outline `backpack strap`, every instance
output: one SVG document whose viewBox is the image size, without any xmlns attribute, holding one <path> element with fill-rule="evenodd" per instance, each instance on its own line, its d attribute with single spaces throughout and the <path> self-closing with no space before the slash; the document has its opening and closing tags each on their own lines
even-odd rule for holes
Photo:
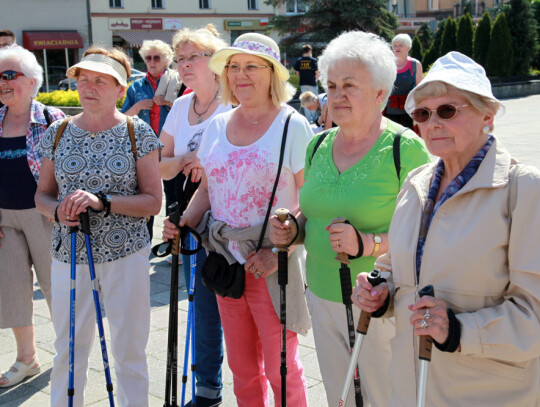
<svg viewBox="0 0 540 407">
<path fill-rule="evenodd" d="M 400 158 L 400 144 L 401 136 L 406 130 L 410 130 L 406 127 L 401 127 L 401 128 L 395 135 L 393 142 L 393 157 L 396 171 L 399 182 L 400 180 L 401 161 Z"/>
<path fill-rule="evenodd" d="M 60 140 L 64 132 L 66 127 L 72 118 L 73 117 L 68 117 L 63 120 L 58 129 L 56 134 L 52 152 L 53 157 L 54 155 Z"/>
<path fill-rule="evenodd" d="M 51 124 L 50 112 L 49 111 L 47 107 L 48 106 L 44 106 L 43 113 L 46 121 L 47 127 L 48 128 Z"/>
<path fill-rule="evenodd" d="M 312 153 L 311 160 L 312 161 L 315 155 L 315 154 L 322 142 L 326 137 L 329 133 L 331 129 L 327 129 L 329 130 L 324 131 L 319 137 L 315 145 Z"/>
<path fill-rule="evenodd" d="M 127 127 L 131 145 L 131 149 L 135 162 L 137 162 L 137 150 L 135 137 L 134 124 L 133 120 L 130 116 L 126 116 Z"/>
</svg>

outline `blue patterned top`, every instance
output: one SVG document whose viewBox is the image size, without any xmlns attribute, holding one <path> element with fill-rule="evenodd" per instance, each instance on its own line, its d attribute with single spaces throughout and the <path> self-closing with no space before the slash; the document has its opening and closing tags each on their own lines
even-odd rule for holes
<svg viewBox="0 0 540 407">
<path fill-rule="evenodd" d="M 416 254 L 416 268 L 417 278 L 419 278 L 422 258 L 428 230 L 430 226 L 434 216 L 441 206 L 446 201 L 454 195 L 474 176 L 485 157 L 495 138 L 491 134 L 484 145 L 474 156 L 461 172 L 452 180 L 442 193 L 439 200 L 434 204 L 436 196 L 439 190 L 441 181 L 444 171 L 444 163 L 442 159 L 439 160 L 428 194 L 427 202 L 422 216 Z"/>
</svg>

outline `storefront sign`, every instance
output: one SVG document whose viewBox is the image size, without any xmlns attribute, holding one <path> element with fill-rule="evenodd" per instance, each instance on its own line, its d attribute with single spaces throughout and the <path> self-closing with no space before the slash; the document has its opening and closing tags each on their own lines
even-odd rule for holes
<svg viewBox="0 0 540 407">
<path fill-rule="evenodd" d="M 110 17 L 109 20 L 109 29 L 112 30 L 127 30 L 131 29 L 131 23 L 129 18 L 115 17 Z"/>
<path fill-rule="evenodd" d="M 182 27 L 182 23 L 181 19 L 168 18 L 164 18 L 163 21 L 163 28 L 166 30 L 174 30 L 181 29 Z"/>
<path fill-rule="evenodd" d="M 137 18 L 131 18 L 130 21 L 132 30 L 138 30 L 136 29 L 147 30 L 159 30 L 163 29 L 163 20 L 160 18 L 149 18 L 145 19 Z"/>
</svg>

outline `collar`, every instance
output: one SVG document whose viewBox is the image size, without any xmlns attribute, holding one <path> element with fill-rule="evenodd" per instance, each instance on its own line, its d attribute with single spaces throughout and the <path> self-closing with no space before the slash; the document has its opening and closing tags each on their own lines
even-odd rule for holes
<svg viewBox="0 0 540 407">
<path fill-rule="evenodd" d="M 146 74 L 146 78 L 152 85 L 156 86 L 159 80 L 163 75 L 167 69 L 166 67 L 163 72 L 154 80 L 150 75 L 148 71 Z"/>
<path fill-rule="evenodd" d="M 34 123 L 41 124 L 46 126 L 47 122 L 44 115 L 43 110 L 45 106 L 41 103 L 33 99 L 31 101 L 30 114 L 30 118 L 29 123 Z M 0 110 L 0 123 L 2 122 L 8 110 L 8 106 L 4 106 Z"/>
</svg>

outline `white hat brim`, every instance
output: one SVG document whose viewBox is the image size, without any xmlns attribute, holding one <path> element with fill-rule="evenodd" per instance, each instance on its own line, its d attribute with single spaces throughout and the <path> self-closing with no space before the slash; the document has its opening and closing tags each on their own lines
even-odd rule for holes
<svg viewBox="0 0 540 407">
<path fill-rule="evenodd" d="M 120 85 L 127 87 L 127 80 L 120 75 L 113 67 L 105 63 L 93 61 L 86 61 L 82 60 L 82 61 L 72 66 L 66 71 L 66 75 L 68 78 L 77 79 L 78 75 L 78 69 L 85 69 L 96 72 L 107 74 L 113 77 L 118 81 Z"/>
</svg>

